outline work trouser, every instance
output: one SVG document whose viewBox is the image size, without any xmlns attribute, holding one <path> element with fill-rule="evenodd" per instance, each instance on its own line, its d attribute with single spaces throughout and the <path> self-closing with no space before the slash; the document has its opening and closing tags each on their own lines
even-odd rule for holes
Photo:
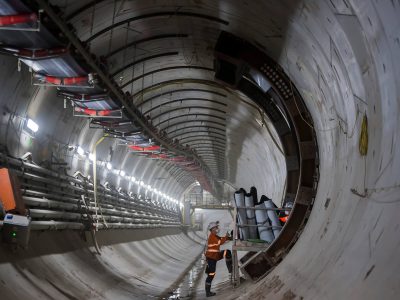
<svg viewBox="0 0 400 300">
<path fill-rule="evenodd" d="M 232 271 L 232 258 L 231 251 L 229 250 L 223 250 L 219 252 L 219 259 L 217 260 L 209 258 L 207 258 L 207 264 L 205 273 L 209 275 L 207 276 L 206 281 L 206 285 L 212 286 L 211 285 L 211 283 L 215 275 L 216 271 L 216 267 L 217 261 L 222 259 L 225 258 L 226 265 L 229 273 L 233 272 Z"/>
</svg>

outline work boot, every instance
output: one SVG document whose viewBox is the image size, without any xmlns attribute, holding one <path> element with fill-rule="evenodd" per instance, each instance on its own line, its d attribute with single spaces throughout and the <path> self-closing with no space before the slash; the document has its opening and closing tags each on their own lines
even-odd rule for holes
<svg viewBox="0 0 400 300">
<path fill-rule="evenodd" d="M 231 258 L 227 258 L 226 261 L 226 265 L 229 273 L 232 273 L 232 268 L 233 268 L 232 264 L 232 260 Z"/>
<path fill-rule="evenodd" d="M 207 297 L 215 296 L 217 294 L 215 293 L 210 291 L 211 287 L 211 284 L 207 284 L 206 282 L 205 286 L 206 296 Z"/>
</svg>

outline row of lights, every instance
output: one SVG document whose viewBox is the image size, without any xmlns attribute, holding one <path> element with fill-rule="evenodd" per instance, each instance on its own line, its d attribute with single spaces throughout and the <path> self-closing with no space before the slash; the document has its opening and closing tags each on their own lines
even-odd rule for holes
<svg viewBox="0 0 400 300">
<path fill-rule="evenodd" d="M 156 194 L 161 197 L 177 204 L 178 204 L 178 200 L 175 199 L 156 189 L 151 187 L 151 185 L 147 185 L 142 181 L 137 179 L 133 176 L 126 175 L 126 172 L 123 170 L 117 170 L 113 170 L 114 174 L 118 175 L 127 179 L 134 183 L 138 184 L 141 187 L 145 188 L 146 190 Z M 36 122 L 29 118 L 28 117 L 26 125 L 28 129 L 35 133 L 39 130 L 39 126 Z M 82 156 L 86 156 L 86 152 L 80 145 L 73 147 L 78 155 Z M 98 161 L 99 165 L 104 166 L 110 171 L 112 171 L 112 164 L 109 162 L 104 162 Z M 88 159 L 93 162 L 94 160 L 94 156 L 92 153 L 88 153 Z"/>
<path fill-rule="evenodd" d="M 106 169 L 121 177 L 131 181 L 132 182 L 137 184 L 141 187 L 155 194 L 176 204 L 178 204 L 179 203 L 177 199 L 171 197 L 160 191 L 148 184 L 145 184 L 142 180 L 138 180 L 133 176 L 126 175 L 126 172 L 123 170 L 114 169 L 112 168 L 112 164 L 110 162 L 98 161 L 98 164 L 101 166 L 106 167 Z M 78 155 L 87 157 L 86 156 L 86 152 L 81 146 L 77 145 L 79 146 L 75 146 L 76 152 Z M 88 153 L 88 159 L 93 162 L 94 158 L 94 156 L 92 153 Z"/>
</svg>

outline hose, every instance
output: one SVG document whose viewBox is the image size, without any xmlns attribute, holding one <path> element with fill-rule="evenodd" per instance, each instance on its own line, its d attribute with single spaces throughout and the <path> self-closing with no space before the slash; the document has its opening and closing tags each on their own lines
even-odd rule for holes
<svg viewBox="0 0 400 300">
<path fill-rule="evenodd" d="M 364 114 L 362 122 L 361 127 L 359 142 L 359 151 L 361 156 L 366 156 L 368 151 L 368 123 L 366 114 Z"/>
</svg>

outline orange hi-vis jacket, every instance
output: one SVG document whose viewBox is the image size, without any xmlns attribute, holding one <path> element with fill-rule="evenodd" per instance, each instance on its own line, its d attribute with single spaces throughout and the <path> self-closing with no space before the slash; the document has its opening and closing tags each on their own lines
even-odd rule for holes
<svg viewBox="0 0 400 300">
<path fill-rule="evenodd" d="M 228 237 L 220 237 L 214 233 L 210 233 L 208 240 L 207 247 L 205 254 L 206 257 L 212 259 L 216 260 L 220 260 L 222 258 L 220 254 L 220 245 L 224 244 L 228 239 Z"/>
</svg>

